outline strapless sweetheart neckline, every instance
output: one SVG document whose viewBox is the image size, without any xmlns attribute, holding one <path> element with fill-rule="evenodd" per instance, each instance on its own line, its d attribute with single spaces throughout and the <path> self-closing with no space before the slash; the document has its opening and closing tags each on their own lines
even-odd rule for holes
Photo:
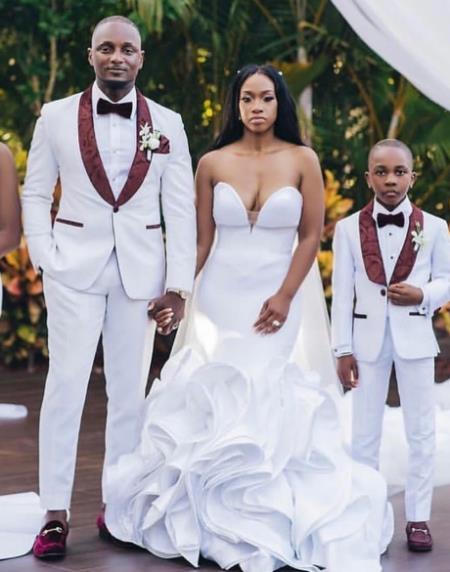
<svg viewBox="0 0 450 572">
<path fill-rule="evenodd" d="M 245 205 L 243 200 L 235 188 L 231 184 L 224 181 L 218 181 L 213 188 L 214 192 L 220 186 L 224 186 L 230 189 L 235 197 L 239 205 L 244 211 L 248 219 L 249 219 L 249 214 L 252 214 L 253 222 L 249 220 L 249 226 L 252 228 L 256 225 L 261 214 L 269 205 L 274 197 L 275 196 L 284 191 L 293 191 L 300 201 L 302 201 L 302 196 L 299 190 L 295 187 L 291 185 L 286 185 L 279 188 L 272 192 L 264 202 L 259 210 L 248 210 Z"/>
</svg>

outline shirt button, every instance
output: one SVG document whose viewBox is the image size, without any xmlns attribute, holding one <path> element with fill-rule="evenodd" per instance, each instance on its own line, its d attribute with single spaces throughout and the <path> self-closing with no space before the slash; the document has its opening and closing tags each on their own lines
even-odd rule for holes
<svg viewBox="0 0 450 572">
<path fill-rule="evenodd" d="M 381 296 L 386 296 L 386 289 L 382 288 L 380 291 Z"/>
<path fill-rule="evenodd" d="M 114 205 L 113 210 L 114 213 L 117 213 L 119 211 L 119 207 L 118 205 Z"/>
<path fill-rule="evenodd" d="M 393 260 L 394 258 L 394 256 L 390 256 L 390 259 Z"/>
<path fill-rule="evenodd" d="M 392 236 L 392 232 L 389 232 L 389 236 Z"/>
</svg>

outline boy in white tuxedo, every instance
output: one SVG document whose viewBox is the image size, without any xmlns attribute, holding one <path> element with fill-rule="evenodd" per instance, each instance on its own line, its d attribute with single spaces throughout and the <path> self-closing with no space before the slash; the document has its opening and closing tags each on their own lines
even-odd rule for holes
<svg viewBox="0 0 450 572">
<path fill-rule="evenodd" d="M 409 449 L 408 475 L 405 490 L 406 531 L 409 550 L 427 551 L 432 549 L 432 539 L 427 522 L 430 516 L 433 485 L 434 445 L 434 358 L 439 349 L 432 328 L 432 314 L 450 298 L 450 239 L 445 221 L 420 210 L 409 201 L 407 194 L 416 179 L 411 150 L 399 140 L 387 139 L 377 143 L 370 151 L 366 179 L 376 198 L 360 211 L 336 224 L 333 247 L 334 253 L 332 321 L 332 342 L 337 361 L 338 375 L 343 386 L 353 390 L 353 417 L 352 448 L 355 459 L 378 469 L 383 415 L 392 364 L 395 368 Z"/>
<path fill-rule="evenodd" d="M 108 407 L 105 442 L 105 465 L 117 462 L 119 456 L 132 451 L 138 442 L 141 413 L 153 344 L 154 322 L 149 321 L 146 310 L 151 299 L 156 308 L 171 308 L 171 319 L 162 332 L 167 334 L 183 317 L 185 299 L 193 284 L 196 256 L 196 225 L 191 161 L 181 116 L 145 97 L 135 88 L 135 79 L 144 62 L 139 31 L 131 21 L 121 16 L 113 16 L 100 21 L 93 32 L 89 61 L 95 72 L 96 82 L 84 92 L 45 105 L 37 122 L 30 152 L 23 196 L 24 226 L 33 265 L 43 270 L 44 292 L 48 313 L 48 337 L 50 361 L 40 420 L 40 501 L 47 512 L 46 523 L 37 538 L 33 550 L 36 557 L 64 556 L 68 531 L 67 512 L 70 506 L 80 422 L 88 382 L 98 341 L 102 333 Z M 54 186 L 59 177 L 63 191 L 53 228 L 50 213 Z M 166 229 L 166 246 L 163 240 L 160 221 L 160 197 Z M 97 522 L 101 536 L 108 533 L 101 513 Z"/>
</svg>

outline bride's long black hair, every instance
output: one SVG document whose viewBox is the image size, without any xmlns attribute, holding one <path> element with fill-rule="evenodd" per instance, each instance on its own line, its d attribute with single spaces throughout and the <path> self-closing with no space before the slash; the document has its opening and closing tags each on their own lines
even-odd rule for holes
<svg viewBox="0 0 450 572">
<path fill-rule="evenodd" d="M 270 65 L 248 64 L 239 71 L 234 78 L 229 90 L 224 110 L 222 130 L 212 145 L 212 150 L 221 148 L 240 139 L 243 135 L 244 126 L 239 119 L 239 104 L 241 88 L 245 81 L 251 76 L 257 73 L 263 74 L 271 80 L 275 87 L 275 93 L 278 105 L 277 117 L 274 126 L 274 135 L 280 139 L 299 145 L 304 145 L 301 139 L 295 103 L 280 72 Z"/>
</svg>

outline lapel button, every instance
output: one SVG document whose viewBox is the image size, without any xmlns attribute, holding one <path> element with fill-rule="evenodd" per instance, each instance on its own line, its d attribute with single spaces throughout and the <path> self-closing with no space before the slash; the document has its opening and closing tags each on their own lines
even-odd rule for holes
<svg viewBox="0 0 450 572">
<path fill-rule="evenodd" d="M 380 291 L 381 296 L 386 296 L 386 289 L 382 288 Z"/>
<path fill-rule="evenodd" d="M 113 210 L 114 213 L 117 213 L 119 211 L 119 207 L 118 205 L 114 205 Z"/>
</svg>

